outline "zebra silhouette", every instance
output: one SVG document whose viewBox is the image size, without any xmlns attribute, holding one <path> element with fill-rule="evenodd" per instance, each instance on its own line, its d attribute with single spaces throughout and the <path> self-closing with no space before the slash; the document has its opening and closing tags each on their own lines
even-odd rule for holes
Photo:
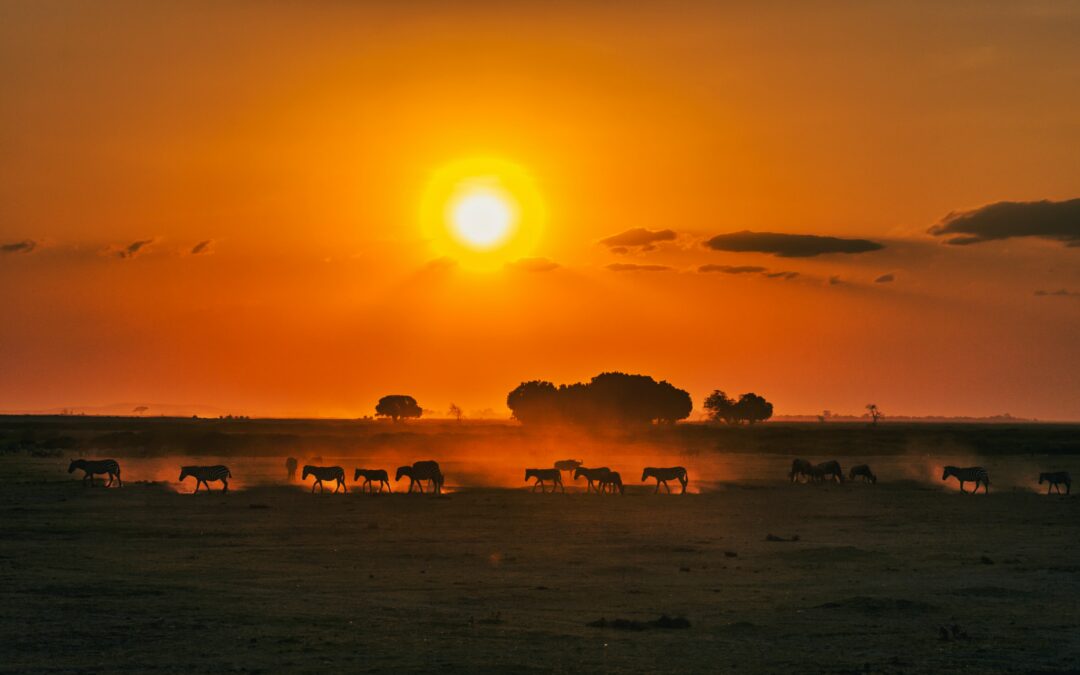
<svg viewBox="0 0 1080 675">
<path fill-rule="evenodd" d="M 285 466 L 287 471 L 287 480 L 291 481 L 295 479 L 298 466 L 298 460 L 294 457 L 288 457 L 285 462 Z"/>
<path fill-rule="evenodd" d="M 688 482 L 687 470 L 683 467 L 677 466 L 664 468 L 646 467 L 643 471 L 641 481 L 643 482 L 650 478 L 655 478 L 657 482 L 654 494 L 657 494 L 662 483 L 669 494 L 671 491 L 667 481 L 672 480 L 677 480 L 681 483 L 682 489 L 681 494 L 685 494 Z"/>
<path fill-rule="evenodd" d="M 1044 481 L 1049 482 L 1047 494 L 1049 495 L 1052 489 L 1056 488 L 1058 493 L 1061 494 L 1060 484 L 1066 485 L 1066 495 L 1071 494 L 1071 477 L 1068 471 L 1059 471 L 1057 472 L 1048 472 L 1040 473 L 1039 480 L 1041 486 Z"/>
<path fill-rule="evenodd" d="M 835 460 L 831 460 L 815 465 L 812 470 L 812 476 L 817 481 L 827 481 L 831 482 L 835 480 L 838 483 L 844 483 L 844 476 L 839 462 Z"/>
<path fill-rule="evenodd" d="M 315 480 L 312 486 L 311 493 L 314 493 L 316 487 L 320 489 L 320 494 L 325 491 L 323 481 L 336 481 L 334 493 L 336 493 L 340 490 L 348 491 L 345 482 L 345 473 L 343 468 L 339 466 L 324 466 L 304 465 L 302 475 L 302 481 L 306 481 L 309 476 L 313 476 Z"/>
<path fill-rule="evenodd" d="M 545 490 L 545 481 L 552 482 L 552 488 L 551 493 L 554 494 L 557 488 L 562 490 L 565 493 L 561 475 L 561 470 L 557 468 L 546 469 L 532 468 L 527 468 L 525 471 L 525 482 L 536 478 L 536 482 L 533 487 L 533 493 L 538 486 L 543 493 Z"/>
<path fill-rule="evenodd" d="M 228 489 L 228 479 L 231 478 L 231 471 L 225 465 L 214 465 L 212 466 L 182 466 L 179 478 L 179 482 L 183 482 L 186 477 L 191 476 L 196 478 L 196 487 L 193 494 L 197 494 L 200 484 L 206 485 L 207 492 L 211 490 L 208 483 L 211 481 L 221 481 L 223 485 L 222 494 L 227 493 Z"/>
<path fill-rule="evenodd" d="M 559 460 L 554 463 L 554 468 L 560 471 L 573 472 L 582 465 L 581 461 L 573 459 L 567 459 L 565 460 Z"/>
<path fill-rule="evenodd" d="M 410 481 L 408 492 L 411 493 L 416 486 L 422 494 L 424 492 L 423 481 L 428 480 L 435 494 L 440 494 L 444 483 L 444 477 L 437 462 L 430 460 L 416 462 L 410 466 L 402 466 L 397 469 L 395 481 L 399 481 L 404 477 L 408 477 Z"/>
<path fill-rule="evenodd" d="M 864 482 L 869 482 L 876 485 L 876 475 L 873 473 L 868 465 L 864 464 L 852 467 L 849 473 L 849 479 L 853 480 L 857 477 L 861 477 Z"/>
<path fill-rule="evenodd" d="M 110 487 L 115 480 L 122 488 L 121 471 L 118 462 L 112 459 L 94 460 L 76 459 L 71 461 L 68 471 L 69 474 L 78 469 L 85 472 L 82 481 L 84 484 L 88 481 L 92 487 L 94 483 L 93 475 L 97 474 L 108 474 L 109 480 L 105 487 Z"/>
<path fill-rule="evenodd" d="M 975 487 L 971 494 L 973 494 L 977 492 L 981 483 L 984 489 L 984 493 L 988 494 L 988 490 L 990 482 L 987 470 L 982 467 L 974 467 L 960 468 L 953 466 L 945 466 L 943 472 L 942 481 L 947 480 L 950 476 L 954 476 L 958 479 L 961 493 L 965 493 L 964 486 L 965 482 L 975 482 Z"/>
<path fill-rule="evenodd" d="M 573 477 L 575 481 L 580 477 L 584 476 L 587 481 L 587 494 L 594 489 L 594 481 L 598 482 L 602 482 L 611 472 L 610 468 L 606 467 L 593 468 L 579 467 L 574 472 Z M 598 488 L 596 493 L 600 494 Z"/>
<path fill-rule="evenodd" d="M 356 468 L 354 474 L 354 482 L 358 481 L 362 475 L 365 479 L 361 487 L 362 492 L 368 486 L 371 492 L 374 492 L 374 483 L 379 483 L 379 491 L 381 494 L 384 483 L 388 491 L 392 492 L 389 481 L 387 472 L 381 469 L 376 470 Z"/>
<path fill-rule="evenodd" d="M 615 495 L 615 490 L 618 490 L 619 494 L 624 494 L 625 489 L 619 472 L 614 471 L 610 471 L 604 478 L 600 479 L 599 484 L 598 493 L 602 494 L 605 490 Z"/>
<path fill-rule="evenodd" d="M 792 483 L 797 482 L 807 482 L 813 478 L 813 466 L 809 461 L 802 459 L 793 459 L 789 474 L 789 478 Z"/>
</svg>

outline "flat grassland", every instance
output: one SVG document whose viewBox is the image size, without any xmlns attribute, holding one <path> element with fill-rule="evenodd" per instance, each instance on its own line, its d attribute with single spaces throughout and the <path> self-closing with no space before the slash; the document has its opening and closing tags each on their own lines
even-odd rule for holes
<svg viewBox="0 0 1080 675">
<path fill-rule="evenodd" d="M 421 428 L 355 434 L 351 443 L 313 440 L 316 432 L 288 431 L 301 463 L 315 451 L 346 468 L 370 464 L 393 470 L 395 446 L 414 459 L 442 460 L 451 490 L 445 496 L 385 494 L 309 494 L 310 486 L 285 481 L 282 447 L 215 450 L 202 456 L 145 420 L 90 430 L 24 419 L 3 427 L 9 453 L 0 462 L 0 669 L 14 672 L 274 672 L 289 670 L 692 672 L 1063 672 L 1080 670 L 1080 505 L 1076 497 L 1045 496 L 1037 484 L 1038 471 L 1080 468 L 1075 451 L 1077 428 L 882 430 L 865 442 L 866 429 L 820 432 L 812 428 L 744 430 L 744 436 L 683 430 L 641 441 L 521 437 L 516 428 Z M 625 496 L 586 495 L 568 480 L 568 494 L 530 494 L 519 468 L 585 453 L 621 470 L 629 487 Z M 785 475 L 794 455 L 873 465 L 879 484 L 791 485 Z M 123 489 L 87 488 L 66 473 L 68 457 L 114 455 L 125 465 Z M 176 483 L 180 463 L 212 460 L 228 463 L 237 479 L 231 493 L 190 494 L 193 485 Z M 657 495 L 636 479 L 650 455 L 690 468 L 692 495 Z M 940 481 L 940 466 L 955 460 L 985 465 L 994 479 L 990 495 L 966 496 Z M 148 433 L 171 442 L 114 445 L 116 452 L 92 444 L 103 434 Z M 661 615 L 686 618 L 689 627 L 651 626 Z M 1016 439 L 1016 452 L 996 447 L 998 433 Z M 461 453 L 478 444 L 488 459 Z M 832 446 L 832 456 L 806 452 Z"/>
</svg>

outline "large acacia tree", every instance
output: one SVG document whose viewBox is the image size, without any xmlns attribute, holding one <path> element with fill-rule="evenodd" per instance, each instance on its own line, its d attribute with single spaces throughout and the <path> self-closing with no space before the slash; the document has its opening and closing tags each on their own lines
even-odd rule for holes
<svg viewBox="0 0 1080 675">
<path fill-rule="evenodd" d="M 552 382 L 538 381 L 524 382 L 508 394 L 507 403 L 515 418 L 528 425 L 563 423 L 586 426 L 617 425 L 641 425 L 655 423 L 673 423 L 688 416 L 692 410 L 692 401 L 688 393 L 664 381 L 658 382 L 649 376 L 610 372 L 598 375 L 588 382 L 556 386 Z"/>
<path fill-rule="evenodd" d="M 423 411 L 412 396 L 404 395 L 388 395 L 381 398 L 378 402 L 375 408 L 376 416 L 389 417 L 395 422 L 400 419 L 421 417 Z"/>
</svg>

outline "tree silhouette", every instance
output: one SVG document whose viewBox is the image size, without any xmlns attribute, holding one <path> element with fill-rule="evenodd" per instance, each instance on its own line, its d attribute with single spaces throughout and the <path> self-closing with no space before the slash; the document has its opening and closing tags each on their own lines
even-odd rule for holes
<svg viewBox="0 0 1080 675">
<path fill-rule="evenodd" d="M 869 403 L 865 407 L 868 413 L 871 418 L 871 425 L 876 426 L 878 421 L 883 415 L 880 411 L 875 403 Z"/>
<path fill-rule="evenodd" d="M 556 386 L 546 381 L 523 382 L 508 395 L 507 404 L 516 419 L 527 425 L 534 424 L 564 423 L 591 426 L 604 424 L 623 425 L 643 425 L 655 423 L 673 423 L 688 416 L 692 410 L 692 401 L 688 393 L 673 386 L 665 381 L 657 382 L 650 376 L 610 372 L 598 375 L 587 383 L 578 383 Z"/>
<path fill-rule="evenodd" d="M 404 418 L 419 418 L 422 414 L 422 410 L 413 397 L 405 395 L 388 395 L 381 398 L 378 402 L 375 409 L 376 416 L 390 417 L 395 422 Z"/>
<path fill-rule="evenodd" d="M 448 411 L 450 416 L 460 423 L 464 415 L 463 409 L 454 403 L 451 403 Z"/>
<path fill-rule="evenodd" d="M 736 402 L 720 390 L 714 390 L 714 392 L 707 397 L 703 405 L 709 416 L 713 421 L 720 422 L 725 422 L 729 424 L 738 424 L 738 418 L 736 412 Z"/>
<path fill-rule="evenodd" d="M 750 425 L 769 419 L 773 413 L 773 405 L 762 397 L 753 393 L 746 393 L 741 396 L 739 400 L 735 405 L 736 413 L 738 419 L 745 421 Z"/>
</svg>

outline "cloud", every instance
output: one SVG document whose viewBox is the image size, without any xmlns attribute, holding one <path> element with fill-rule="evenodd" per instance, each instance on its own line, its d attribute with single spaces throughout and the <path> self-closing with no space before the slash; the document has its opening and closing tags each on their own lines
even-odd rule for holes
<svg viewBox="0 0 1080 675">
<path fill-rule="evenodd" d="M 1052 291 L 1042 290 L 1036 290 L 1034 293 L 1035 296 L 1044 297 L 1080 297 L 1080 292 L 1070 291 L 1064 288 Z"/>
<path fill-rule="evenodd" d="M 781 257 L 812 257 L 824 254 L 838 253 L 853 254 L 879 250 L 884 248 L 883 244 L 863 239 L 848 239 L 828 236 L 742 231 L 714 236 L 705 242 L 706 247 L 716 250 L 734 252 L 756 252 L 772 254 Z"/>
<path fill-rule="evenodd" d="M 606 266 L 609 271 L 618 272 L 655 272 L 672 271 L 671 267 L 663 265 L 637 264 L 621 263 L 613 263 Z"/>
<path fill-rule="evenodd" d="M 677 233 L 671 229 L 657 230 L 649 230 L 645 228 L 633 228 L 617 234 L 600 240 L 600 244 L 607 246 L 612 252 L 622 254 L 627 253 L 631 249 L 637 249 L 641 251 L 649 251 L 654 250 L 658 242 L 672 241 L 677 238 Z"/>
<path fill-rule="evenodd" d="M 840 277 L 836 275 L 829 277 L 828 281 L 829 285 L 838 285 L 843 283 Z"/>
<path fill-rule="evenodd" d="M 127 246 L 118 250 L 115 252 L 116 256 L 122 259 L 134 258 L 154 243 L 154 239 L 149 239 L 147 240 L 141 240 L 133 242 Z"/>
<path fill-rule="evenodd" d="M 37 243 L 32 240 L 24 240 L 22 241 L 9 243 L 0 245 L 0 252 L 5 254 L 12 253 L 20 253 L 27 254 L 32 252 L 37 247 Z"/>
<path fill-rule="evenodd" d="M 1034 202 L 998 202 L 967 211 L 949 213 L 939 223 L 928 230 L 931 235 L 952 237 L 945 242 L 951 245 L 967 245 L 1016 237 L 1034 237 L 1063 242 L 1069 247 L 1080 247 L 1080 198 L 1057 202 L 1046 200 Z"/>
<path fill-rule="evenodd" d="M 895 281 L 895 275 L 892 273 L 887 273 L 876 278 L 874 283 L 890 283 Z"/>
<path fill-rule="evenodd" d="M 546 258 L 539 257 L 537 258 L 523 258 L 507 264 L 507 267 L 516 270 L 531 272 L 548 272 L 560 268 L 559 264 Z"/>
<path fill-rule="evenodd" d="M 211 248 L 214 240 L 206 240 L 198 242 L 191 250 L 189 254 L 194 255 L 209 254 L 213 252 Z"/>
<path fill-rule="evenodd" d="M 737 266 L 713 264 L 707 264 L 699 267 L 698 270 L 699 273 L 710 273 L 714 272 L 730 274 L 765 273 L 768 268 L 757 266 Z"/>
<path fill-rule="evenodd" d="M 799 276 L 799 272 L 784 271 L 780 271 L 778 272 L 767 272 L 762 275 L 768 278 L 778 278 L 786 280 L 791 280 L 796 278 Z"/>
</svg>

